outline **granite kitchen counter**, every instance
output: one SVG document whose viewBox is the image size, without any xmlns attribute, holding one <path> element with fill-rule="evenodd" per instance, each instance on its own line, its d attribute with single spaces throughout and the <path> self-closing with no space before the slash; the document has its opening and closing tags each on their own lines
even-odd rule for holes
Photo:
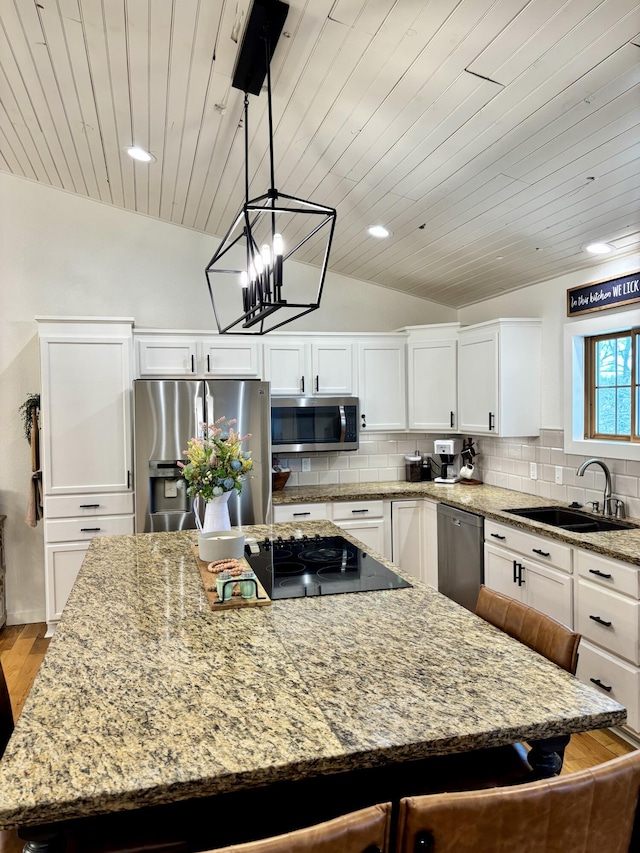
<svg viewBox="0 0 640 853">
<path fill-rule="evenodd" d="M 546 737 L 622 724 L 626 714 L 622 707 L 409 575 L 412 588 L 277 601 L 266 607 L 211 613 L 193 555 L 194 531 L 94 538 L 0 766 L 0 828 L 23 826 L 244 790 L 284 780 L 290 781 L 525 739 Z M 244 528 L 248 536 L 340 533 L 329 521 Z"/>
<path fill-rule="evenodd" d="M 551 506 L 568 506 L 568 504 L 553 500 L 485 484 L 468 485 L 463 482 L 455 484 L 438 484 L 434 482 L 418 482 L 393 481 L 389 482 L 366 482 L 354 484 L 288 487 L 273 493 L 273 505 L 388 499 L 393 500 L 423 498 L 440 502 L 502 522 L 532 533 L 536 533 L 616 559 L 620 559 L 640 566 L 640 520 L 631 518 L 625 520 L 634 528 L 617 531 L 590 533 L 578 533 L 564 530 L 509 514 L 504 510 L 521 508 Z"/>
</svg>

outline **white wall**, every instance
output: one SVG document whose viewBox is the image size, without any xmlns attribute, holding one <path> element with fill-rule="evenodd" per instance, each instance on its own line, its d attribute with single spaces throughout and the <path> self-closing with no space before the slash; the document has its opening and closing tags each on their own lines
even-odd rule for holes
<svg viewBox="0 0 640 853">
<path fill-rule="evenodd" d="M 19 408 L 29 392 L 40 391 L 38 343 L 34 315 L 132 316 L 139 327 L 198 329 L 215 326 L 203 271 L 219 241 L 194 231 L 121 210 L 16 177 L 0 174 L 0 451 L 3 463 L 0 478 L 0 514 L 8 515 L 5 527 L 9 621 L 19 623 L 44 619 L 44 585 L 42 524 L 32 530 L 25 522 L 30 471 L 29 448 L 22 431 Z M 343 276 L 328 274 L 320 309 L 287 328 L 326 331 L 387 331 L 409 324 L 455 321 L 455 310 Z"/>
<path fill-rule="evenodd" d="M 563 430 L 563 326 L 570 321 L 566 314 L 566 290 L 592 282 L 611 279 L 640 269 L 640 253 L 616 260 L 594 264 L 592 268 L 564 276 L 490 299 L 462 309 L 457 313 L 461 324 L 466 325 L 502 317 L 542 317 L 542 399 L 541 422 L 542 429 Z M 580 315 L 577 319 L 583 319 L 590 315 Z M 628 310 L 629 306 L 624 306 L 620 311 Z"/>
</svg>

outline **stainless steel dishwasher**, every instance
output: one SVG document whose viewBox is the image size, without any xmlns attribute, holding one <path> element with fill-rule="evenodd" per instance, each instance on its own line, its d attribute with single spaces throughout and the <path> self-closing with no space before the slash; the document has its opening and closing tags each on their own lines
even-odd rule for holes
<svg viewBox="0 0 640 853">
<path fill-rule="evenodd" d="M 438 591 L 472 611 L 475 609 L 480 587 L 484 580 L 483 544 L 484 540 L 484 517 L 440 503 L 437 507 L 438 565 Z"/>
</svg>

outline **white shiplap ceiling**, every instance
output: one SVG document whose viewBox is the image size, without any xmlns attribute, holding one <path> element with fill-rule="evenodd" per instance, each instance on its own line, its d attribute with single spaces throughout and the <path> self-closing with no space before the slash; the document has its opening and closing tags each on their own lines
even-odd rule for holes
<svg viewBox="0 0 640 853">
<path fill-rule="evenodd" d="M 638 251 L 640 236 L 640 6 L 631 0 L 293 0 L 272 63 L 277 188 L 337 208 L 338 218 L 329 269 L 456 307 L 594 264 L 581 247 L 594 239 L 622 242 L 622 252 Z M 231 77 L 250 0 L 0 0 L 0 170 L 212 234 L 223 235 L 244 199 L 242 93 L 231 87 Z M 251 97 L 250 118 L 252 196 L 268 188 L 266 96 Z M 133 143 L 153 152 L 156 163 L 136 164 L 123 151 Z M 383 222 L 394 234 L 384 242 L 368 237 L 366 227 Z M 313 245 L 301 259 L 318 263 Z"/>
</svg>

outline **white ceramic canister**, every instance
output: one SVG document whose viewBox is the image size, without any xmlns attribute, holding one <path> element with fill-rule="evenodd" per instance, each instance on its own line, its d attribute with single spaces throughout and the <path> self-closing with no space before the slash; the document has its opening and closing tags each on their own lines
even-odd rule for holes
<svg viewBox="0 0 640 853">
<path fill-rule="evenodd" d="M 203 533 L 198 536 L 198 551 L 200 559 L 205 562 L 210 562 L 223 559 L 240 558 L 244 555 L 244 534 L 233 530 L 226 531 L 214 531 L 207 533 Z"/>
</svg>

